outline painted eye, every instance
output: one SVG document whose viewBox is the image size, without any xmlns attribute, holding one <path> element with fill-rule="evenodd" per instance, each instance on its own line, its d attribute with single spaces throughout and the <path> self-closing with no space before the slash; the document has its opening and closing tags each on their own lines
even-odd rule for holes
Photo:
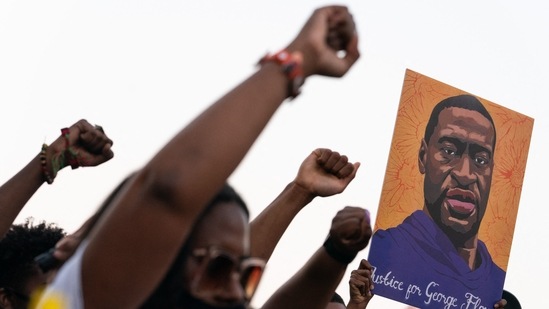
<svg viewBox="0 0 549 309">
<path fill-rule="evenodd" d="M 451 156 L 455 156 L 457 153 L 454 149 L 448 148 L 444 148 L 442 149 L 444 153 Z"/>
<path fill-rule="evenodd" d="M 481 165 L 487 165 L 489 163 L 488 159 L 485 159 L 487 158 L 477 156 L 476 158 L 475 156 L 475 160 L 476 164 Z"/>
</svg>

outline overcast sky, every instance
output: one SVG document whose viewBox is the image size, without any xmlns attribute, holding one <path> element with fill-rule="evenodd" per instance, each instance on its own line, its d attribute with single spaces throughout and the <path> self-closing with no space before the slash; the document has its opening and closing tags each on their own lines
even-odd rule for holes
<svg viewBox="0 0 549 309">
<path fill-rule="evenodd" d="M 0 116 L 0 130 L 4 147 L 0 154 L 0 182 L 6 181 L 38 153 L 43 142 L 50 142 L 58 136 L 60 128 L 70 125 L 82 118 L 102 126 L 114 142 L 115 158 L 101 167 L 61 171 L 53 186 L 44 185 L 18 217 L 17 223 L 30 216 L 58 224 L 70 232 L 77 228 L 97 207 L 113 187 L 129 173 L 140 167 L 181 128 L 211 103 L 255 70 L 255 62 L 268 51 L 278 50 L 290 41 L 315 8 L 333 2 L 317 1 L 254 1 L 250 0 L 200 1 L 165 0 L 25 1 L 0 0 L 0 101 L 4 109 Z M 309 258 L 322 243 L 335 213 L 346 204 L 367 207 L 375 219 L 405 70 L 410 69 L 514 110 L 535 119 L 534 129 L 505 287 L 519 298 L 524 308 L 533 308 L 542 303 L 549 271 L 546 262 L 549 258 L 544 246 L 549 235 L 545 226 L 549 211 L 545 205 L 543 178 L 549 171 L 547 160 L 542 157 L 549 152 L 547 140 L 549 112 L 546 96 L 549 64 L 549 21 L 546 17 L 549 7 L 542 1 L 404 1 L 376 1 L 352 0 L 339 3 L 348 5 L 356 21 L 360 38 L 361 58 L 343 79 L 313 77 L 307 81 L 299 98 L 282 106 L 231 179 L 232 183 L 246 200 L 254 217 L 293 179 L 302 160 L 316 147 L 332 148 L 363 164 L 356 178 L 342 195 L 324 199 L 317 199 L 297 216 L 275 251 L 254 301 L 258 306 Z M 405 308 L 402 304 L 374 296 L 370 308 Z M 348 273 L 338 289 L 339 293 L 348 301 Z M 349 266 L 348 272 L 358 265 L 358 259 Z M 368 248 L 359 255 L 367 257 Z"/>
</svg>

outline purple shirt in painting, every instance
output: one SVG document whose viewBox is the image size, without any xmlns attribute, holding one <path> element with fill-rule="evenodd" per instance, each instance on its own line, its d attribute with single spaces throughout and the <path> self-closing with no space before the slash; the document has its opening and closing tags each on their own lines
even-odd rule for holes
<svg viewBox="0 0 549 309">
<path fill-rule="evenodd" d="M 477 255 L 481 261 L 477 269 L 471 270 L 464 260 L 460 256 L 448 237 L 439 228 L 423 211 L 418 210 L 405 219 L 401 224 L 396 227 L 385 230 L 377 230 L 373 236 L 368 260 L 375 269 L 373 278 L 375 287 L 373 293 L 421 308 L 449 308 L 470 309 L 493 308 L 494 304 L 501 299 L 505 276 L 505 272 L 493 262 L 485 245 L 482 241 L 478 241 Z"/>
</svg>

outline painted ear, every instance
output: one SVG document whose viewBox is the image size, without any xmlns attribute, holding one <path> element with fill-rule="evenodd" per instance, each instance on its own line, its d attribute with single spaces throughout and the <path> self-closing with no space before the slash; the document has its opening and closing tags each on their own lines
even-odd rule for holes
<svg viewBox="0 0 549 309">
<path fill-rule="evenodd" d="M 427 153 L 426 155 L 427 149 L 427 145 L 424 139 L 422 139 L 418 154 L 418 167 L 421 174 L 425 174 L 425 167 L 426 159 Z"/>
</svg>

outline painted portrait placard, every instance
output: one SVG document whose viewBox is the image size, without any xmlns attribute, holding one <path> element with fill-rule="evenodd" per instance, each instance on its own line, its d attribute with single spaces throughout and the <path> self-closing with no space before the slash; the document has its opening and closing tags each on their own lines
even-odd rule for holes
<svg viewBox="0 0 549 309">
<path fill-rule="evenodd" d="M 534 119 L 411 70 L 406 70 L 382 192 L 368 259 L 374 268 L 374 294 L 421 308 L 491 308 L 501 298 L 513 236 Z"/>
</svg>

